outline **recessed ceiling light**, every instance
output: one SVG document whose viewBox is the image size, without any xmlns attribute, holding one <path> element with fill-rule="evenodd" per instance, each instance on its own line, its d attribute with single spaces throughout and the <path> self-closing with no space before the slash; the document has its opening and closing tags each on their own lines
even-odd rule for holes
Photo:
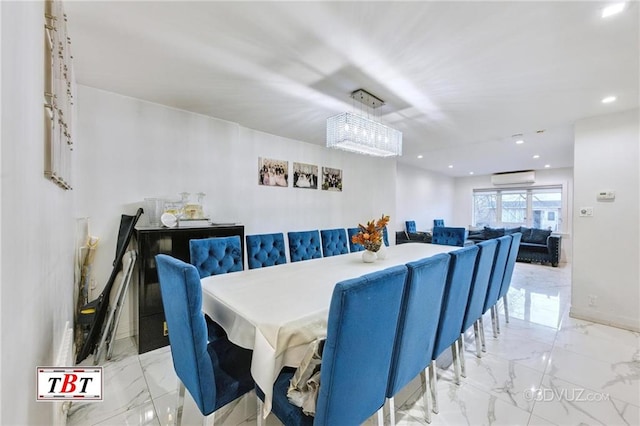
<svg viewBox="0 0 640 426">
<path fill-rule="evenodd" d="M 605 18 L 616 14 L 621 12 L 625 9 L 626 3 L 622 2 L 623 3 L 618 3 L 612 4 L 606 7 L 602 10 L 602 18 Z"/>
<path fill-rule="evenodd" d="M 545 164 L 544 167 L 546 168 L 550 168 L 551 167 L 550 164 Z"/>
<path fill-rule="evenodd" d="M 615 101 L 616 101 L 617 98 L 614 96 L 609 96 L 602 99 L 602 103 L 611 103 Z"/>
<path fill-rule="evenodd" d="M 520 139 L 521 140 L 516 140 L 515 143 L 518 144 L 523 144 L 524 142 L 524 140 Z"/>
<path fill-rule="evenodd" d="M 536 154 L 537 155 L 533 155 L 533 158 L 536 159 L 540 158 L 540 156 Z"/>
<path fill-rule="evenodd" d="M 474 173 L 475 172 L 471 171 L 470 170 L 469 175 L 473 175 Z"/>
<path fill-rule="evenodd" d="M 453 168 L 453 165 L 448 165 L 448 168 Z"/>
<path fill-rule="evenodd" d="M 418 159 L 422 159 L 423 157 L 423 155 L 418 155 L 417 157 Z"/>
</svg>

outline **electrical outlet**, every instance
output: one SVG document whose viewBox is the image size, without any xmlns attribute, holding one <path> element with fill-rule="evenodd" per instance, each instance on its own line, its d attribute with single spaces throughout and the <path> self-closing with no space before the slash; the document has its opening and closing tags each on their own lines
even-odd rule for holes
<svg viewBox="0 0 640 426">
<path fill-rule="evenodd" d="M 593 295 L 589 295 L 589 306 L 592 307 L 596 307 L 597 305 L 597 296 Z"/>
<path fill-rule="evenodd" d="M 584 217 L 589 217 L 593 216 L 593 207 L 581 207 L 579 211 L 579 216 Z"/>
</svg>

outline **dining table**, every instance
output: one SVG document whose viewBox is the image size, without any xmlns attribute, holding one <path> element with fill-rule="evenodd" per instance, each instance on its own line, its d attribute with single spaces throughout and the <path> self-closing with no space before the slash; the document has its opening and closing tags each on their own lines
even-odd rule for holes
<svg viewBox="0 0 640 426">
<path fill-rule="evenodd" d="M 202 310 L 225 330 L 231 342 L 253 351 L 251 373 L 256 383 L 264 393 L 263 416 L 267 416 L 271 409 L 273 386 L 282 368 L 286 366 L 298 367 L 310 343 L 319 338 L 326 337 L 329 308 L 334 286 L 339 282 L 398 265 L 459 249 L 461 247 L 423 243 L 408 243 L 386 247 L 384 258 L 371 263 L 362 262 L 363 251 L 217 275 L 202 278 Z"/>
</svg>

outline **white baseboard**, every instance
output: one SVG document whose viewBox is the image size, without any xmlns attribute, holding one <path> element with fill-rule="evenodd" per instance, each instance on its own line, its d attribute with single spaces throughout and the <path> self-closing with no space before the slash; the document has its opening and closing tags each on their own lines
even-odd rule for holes
<svg viewBox="0 0 640 426">
<path fill-rule="evenodd" d="M 569 316 L 573 318 L 584 320 L 615 327 L 635 332 L 640 332 L 640 323 L 638 318 L 631 318 L 619 316 L 613 314 L 590 310 L 586 310 L 573 307 L 570 308 Z"/>
</svg>

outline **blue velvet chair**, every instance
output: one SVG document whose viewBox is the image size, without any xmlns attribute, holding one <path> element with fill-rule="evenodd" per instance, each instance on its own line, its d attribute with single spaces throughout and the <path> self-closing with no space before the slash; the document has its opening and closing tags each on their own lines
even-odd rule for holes
<svg viewBox="0 0 640 426">
<path fill-rule="evenodd" d="M 505 272 L 503 278 L 501 288 L 498 299 L 502 298 L 504 307 L 505 317 L 505 321 L 509 323 L 508 299 L 507 295 L 509 290 L 519 248 L 522 234 L 518 232 L 511 234 L 512 239 L 510 249 L 505 268 Z M 498 332 L 500 331 L 499 326 L 499 318 L 496 322 Z"/>
<path fill-rule="evenodd" d="M 360 244 L 352 242 L 352 238 L 353 236 L 358 234 L 360 230 L 360 229 L 356 227 L 357 228 L 347 228 L 348 238 L 349 242 L 350 252 L 357 252 L 362 251 L 364 250 L 364 246 Z"/>
<path fill-rule="evenodd" d="M 432 243 L 435 244 L 455 246 L 464 246 L 467 238 L 468 232 L 466 228 L 460 227 L 435 227 L 432 232 Z"/>
<path fill-rule="evenodd" d="M 450 259 L 449 254 L 438 254 L 431 257 L 408 263 L 408 276 L 402 304 L 386 396 L 389 404 L 390 424 L 395 425 L 394 396 L 420 373 L 423 386 L 423 395 L 427 422 L 430 422 L 430 410 L 427 371 L 431 361 L 449 265 Z M 430 375 L 434 374 L 434 370 L 429 369 Z"/>
<path fill-rule="evenodd" d="M 397 324 L 407 275 L 407 266 L 401 265 L 337 283 L 334 288 L 328 315 L 327 335 L 322 356 L 321 383 L 317 400 L 315 417 L 303 415 L 302 409 L 289 403 L 286 393 L 295 369 L 286 367 L 278 377 L 274 386 L 272 412 L 285 425 L 360 425 L 383 406 L 385 398 Z M 255 390 L 259 397 L 265 396 L 258 386 Z"/>
<path fill-rule="evenodd" d="M 312 230 L 308 231 L 289 232 L 288 237 L 290 257 L 291 262 L 295 262 L 317 258 L 322 258 L 320 234 L 318 230 Z"/>
<path fill-rule="evenodd" d="M 434 347 L 431 366 L 433 373 L 431 383 L 433 406 L 433 412 L 438 413 L 437 390 L 436 358 L 446 349 L 450 347 L 452 352 L 456 383 L 459 384 L 459 372 L 458 359 L 459 351 L 457 347 L 465 311 L 467 306 L 475 263 L 479 248 L 475 246 L 467 246 L 449 253 L 451 257 L 446 284 Z"/>
<path fill-rule="evenodd" d="M 272 234 L 266 234 L 246 235 L 246 241 L 248 264 L 249 269 L 253 269 L 283 264 L 287 263 L 284 237 L 282 233 L 274 233 Z"/>
<path fill-rule="evenodd" d="M 247 393 L 255 386 L 250 373 L 252 351 L 234 345 L 224 338 L 208 343 L 207 336 L 207 329 L 204 316 L 201 310 L 202 302 L 202 291 L 199 273 L 194 266 L 169 256 L 161 254 L 156 256 L 156 262 L 164 312 L 169 332 L 169 339 L 174 368 L 179 379 L 178 392 L 177 423 L 181 423 L 185 386 L 189 392 L 203 416 L 213 417 L 216 410 Z"/>
<path fill-rule="evenodd" d="M 486 297 L 483 308 L 483 314 L 491 309 L 491 314 L 494 338 L 497 338 L 497 314 L 495 306 L 498 301 L 503 279 L 512 239 L 511 235 L 505 235 L 505 236 L 497 238 L 498 244 L 493 264 Z M 484 331 L 484 325 L 482 315 L 480 318 L 480 336 L 482 340 L 482 350 L 486 351 Z"/>
<path fill-rule="evenodd" d="M 337 255 L 349 253 L 349 244 L 346 232 L 344 228 L 336 228 L 338 229 L 321 230 L 320 232 L 322 244 L 323 257 L 327 257 Z"/>
<path fill-rule="evenodd" d="M 196 268 L 201 278 L 230 272 L 234 272 L 243 270 L 243 263 L 241 243 L 239 235 L 229 237 L 217 237 L 201 239 L 194 239 L 189 242 L 191 262 Z"/>
<path fill-rule="evenodd" d="M 405 221 L 406 232 L 409 233 L 416 233 L 417 231 L 416 222 L 412 220 L 410 221 Z"/>
<path fill-rule="evenodd" d="M 479 324 L 479 320 L 483 313 L 483 308 L 487 293 L 493 265 L 498 244 L 498 240 L 492 239 L 477 244 L 479 251 L 476 259 L 468 301 L 461 330 L 461 338 L 459 344 L 461 348 L 460 360 L 462 377 L 466 376 L 464 357 L 464 333 L 469 327 L 474 326 L 474 332 L 477 357 L 481 357 L 481 345 Z"/>
<path fill-rule="evenodd" d="M 230 237 L 217 237 L 201 239 L 194 239 L 189 241 L 190 255 L 190 263 L 195 266 L 199 274 L 200 278 L 232 272 L 243 271 L 242 251 L 239 236 L 232 236 Z M 222 327 L 208 316 L 205 316 L 209 335 L 209 340 L 212 341 L 221 338 L 227 340 L 227 335 Z"/>
<path fill-rule="evenodd" d="M 445 226 L 444 221 L 444 219 L 434 219 L 433 222 L 433 226 L 434 228 L 439 227 L 443 227 Z"/>
</svg>

